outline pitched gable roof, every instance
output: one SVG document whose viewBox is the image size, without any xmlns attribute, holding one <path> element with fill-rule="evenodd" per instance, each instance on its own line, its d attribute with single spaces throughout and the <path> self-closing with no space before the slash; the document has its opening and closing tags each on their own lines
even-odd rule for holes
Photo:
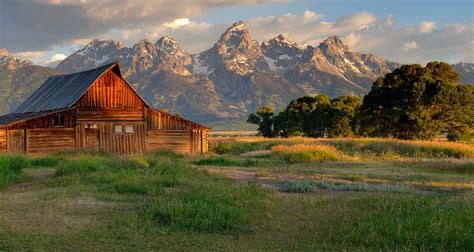
<svg viewBox="0 0 474 252">
<path fill-rule="evenodd" d="M 30 96 L 18 108 L 13 111 L 13 113 L 27 113 L 47 111 L 70 108 L 80 99 L 95 82 L 98 79 L 105 73 L 110 70 L 112 70 L 118 75 L 123 78 L 118 63 L 111 63 L 97 68 L 81 72 L 70 74 L 54 76 L 51 77 Z M 140 97 L 144 103 L 148 105 L 144 99 Z"/>
</svg>

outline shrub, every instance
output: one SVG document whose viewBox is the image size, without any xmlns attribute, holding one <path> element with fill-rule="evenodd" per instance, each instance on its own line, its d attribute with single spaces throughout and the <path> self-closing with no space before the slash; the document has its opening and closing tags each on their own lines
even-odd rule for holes
<svg viewBox="0 0 474 252">
<path fill-rule="evenodd" d="M 35 167 L 54 167 L 59 164 L 62 160 L 65 160 L 62 157 L 58 156 L 44 156 L 46 157 L 41 157 L 33 158 L 31 161 L 31 165 Z"/>
<path fill-rule="evenodd" d="M 24 156 L 20 155 L 5 155 L 0 157 L 0 189 L 4 188 L 10 184 L 15 182 L 21 179 L 21 175 L 22 169 L 27 168 L 30 164 L 28 160 Z"/>
<path fill-rule="evenodd" d="M 296 193 L 300 193 L 313 192 L 317 189 L 317 185 L 313 182 L 309 181 L 288 181 L 283 184 L 282 192 Z"/>
<path fill-rule="evenodd" d="M 341 155 L 334 146 L 318 145 L 312 145 L 298 144 L 289 146 L 285 145 L 280 145 L 272 147 L 272 153 L 277 156 L 281 156 L 290 163 L 306 163 L 313 162 L 336 161 L 343 159 Z"/>
</svg>

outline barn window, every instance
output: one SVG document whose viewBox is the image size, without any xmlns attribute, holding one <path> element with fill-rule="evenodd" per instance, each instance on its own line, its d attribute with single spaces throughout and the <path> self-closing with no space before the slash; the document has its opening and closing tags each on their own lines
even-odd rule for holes
<svg viewBox="0 0 474 252">
<path fill-rule="evenodd" d="M 132 125 L 126 125 L 125 128 L 125 133 L 130 133 L 128 134 L 133 133 L 134 133 L 134 126 Z"/>
<path fill-rule="evenodd" d="M 54 125 L 60 127 L 60 126 L 64 126 L 64 116 L 62 114 L 58 114 L 54 119 Z"/>
<path fill-rule="evenodd" d="M 115 133 L 122 134 L 122 133 L 129 134 L 133 134 L 134 132 L 134 125 L 115 125 L 114 128 Z"/>
<path fill-rule="evenodd" d="M 115 131 L 114 129 L 115 133 L 123 133 L 123 126 L 121 125 L 115 125 Z"/>
<path fill-rule="evenodd" d="M 99 125 L 97 124 L 87 124 L 86 127 L 88 129 L 98 129 L 99 127 Z"/>
</svg>

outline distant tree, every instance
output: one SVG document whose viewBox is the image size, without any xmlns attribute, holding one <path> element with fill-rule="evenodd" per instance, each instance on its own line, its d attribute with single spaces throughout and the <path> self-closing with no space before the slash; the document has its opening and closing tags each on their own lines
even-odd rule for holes
<svg viewBox="0 0 474 252">
<path fill-rule="evenodd" d="M 260 134 L 265 137 L 274 137 L 273 124 L 274 119 L 274 115 L 273 108 L 268 106 L 267 107 L 263 106 L 258 109 L 258 110 L 255 114 L 253 113 L 249 115 L 247 122 L 250 123 L 258 125 L 258 129 L 259 133 Z"/>
<path fill-rule="evenodd" d="M 362 103 L 362 101 L 359 97 L 353 96 L 342 96 L 332 100 L 327 110 L 327 133 L 328 137 L 348 137 L 353 136 L 353 122 L 355 114 L 358 109 Z"/>
<path fill-rule="evenodd" d="M 302 135 L 311 137 L 320 136 L 321 132 L 324 132 L 325 124 L 324 115 L 325 107 L 330 104 L 330 98 L 326 95 L 318 95 L 316 96 L 304 96 L 297 99 L 291 101 L 286 110 L 288 121 L 288 130 L 289 134 L 294 135 L 302 134 Z M 317 117 L 320 116 L 321 118 Z"/>
<path fill-rule="evenodd" d="M 364 99 L 355 119 L 358 134 L 372 136 L 391 136 L 403 139 L 431 139 L 447 128 L 451 124 L 460 121 L 465 117 L 465 108 L 467 101 L 462 104 L 458 101 L 464 95 L 458 89 L 459 76 L 448 63 L 436 62 L 430 62 L 424 67 L 417 65 L 404 65 L 374 82 L 372 89 Z"/>
<path fill-rule="evenodd" d="M 279 136 L 287 138 L 290 135 L 289 130 L 288 112 L 285 110 L 280 112 L 279 113 L 276 117 L 275 115 L 273 123 L 274 136 Z"/>
</svg>

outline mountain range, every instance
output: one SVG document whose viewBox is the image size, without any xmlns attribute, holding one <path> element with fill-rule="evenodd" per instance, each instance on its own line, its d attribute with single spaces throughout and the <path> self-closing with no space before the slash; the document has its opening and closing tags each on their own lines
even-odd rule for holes
<svg viewBox="0 0 474 252">
<path fill-rule="evenodd" d="M 348 94 L 362 96 L 370 90 L 373 81 L 378 77 L 390 72 L 400 65 L 374 55 L 352 52 L 337 35 L 329 37 L 317 46 L 300 46 L 282 35 L 261 43 L 252 38 L 244 22 L 238 22 L 229 27 L 211 48 L 198 54 L 191 54 L 185 51 L 174 38 L 166 36 L 161 38 L 155 43 L 148 40 L 142 40 L 130 48 L 112 40 L 94 40 L 65 59 L 54 69 L 35 65 L 30 61 L 11 56 L 4 48 L 0 53 L 0 114 L 5 113 L 19 104 L 49 76 L 60 73 L 70 73 L 91 69 L 109 62 L 118 61 L 126 78 L 149 103 L 158 108 L 165 108 L 174 113 L 178 112 L 189 119 L 205 122 L 221 120 L 242 119 L 262 105 L 270 105 L 277 109 L 283 108 L 293 99 L 302 95 L 327 94 L 332 97 Z M 463 83 L 474 83 L 474 64 L 460 63 L 452 66 L 461 74 Z"/>
</svg>

